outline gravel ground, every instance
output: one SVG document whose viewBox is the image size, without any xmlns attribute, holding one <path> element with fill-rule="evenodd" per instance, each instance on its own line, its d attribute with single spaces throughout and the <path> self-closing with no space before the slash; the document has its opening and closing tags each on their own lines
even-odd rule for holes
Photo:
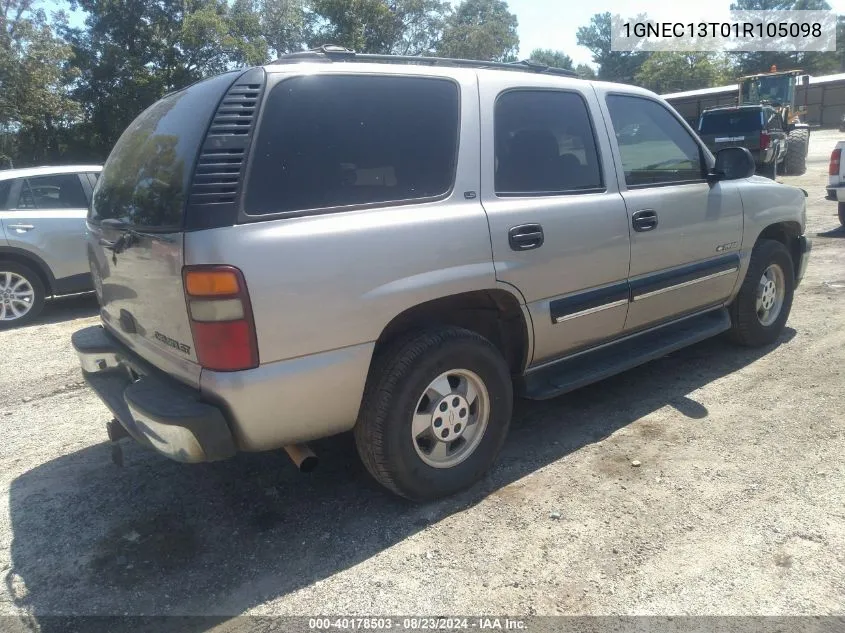
<svg viewBox="0 0 845 633">
<path fill-rule="evenodd" d="M 782 340 L 770 349 L 741 350 L 719 339 L 700 344 L 565 397 L 545 402 L 518 402 L 510 437 L 495 471 L 471 493 L 431 505 L 415 506 L 392 496 L 373 483 L 358 462 L 348 435 L 317 444 L 322 466 L 310 476 L 299 475 L 282 454 L 242 455 L 223 463 L 186 467 L 129 444 L 123 469 L 112 466 L 105 436 L 106 409 L 83 384 L 68 338 L 74 330 L 96 322 L 94 300 L 84 297 L 52 302 L 38 325 L 0 333 L 0 448 L 2 507 L 0 514 L 0 613 L 44 631 L 52 614 L 200 614 L 226 617 L 238 614 L 658 614 L 729 615 L 842 614 L 845 610 L 845 443 L 842 369 L 845 358 L 845 231 L 838 229 L 835 205 L 823 199 L 827 159 L 839 132 L 813 133 L 807 175 L 781 179 L 809 190 L 809 233 L 815 241 L 811 261 Z"/>
</svg>

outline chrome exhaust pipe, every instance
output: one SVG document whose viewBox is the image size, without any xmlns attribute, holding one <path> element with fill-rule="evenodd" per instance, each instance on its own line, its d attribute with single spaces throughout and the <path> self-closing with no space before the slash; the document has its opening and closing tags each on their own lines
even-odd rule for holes
<svg viewBox="0 0 845 633">
<path fill-rule="evenodd" d="M 314 470 L 319 465 L 319 459 L 306 444 L 291 444 L 283 447 L 300 472 L 304 473 L 308 473 Z"/>
</svg>

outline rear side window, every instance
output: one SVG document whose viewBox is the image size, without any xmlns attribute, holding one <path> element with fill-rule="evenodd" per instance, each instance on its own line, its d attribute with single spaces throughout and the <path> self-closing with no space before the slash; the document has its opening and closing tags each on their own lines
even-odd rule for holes
<svg viewBox="0 0 845 633">
<path fill-rule="evenodd" d="M 607 104 L 619 148 L 626 183 L 628 187 L 643 187 L 679 184 L 703 180 L 703 159 L 701 149 L 693 137 L 669 110 L 657 102 L 646 98 L 612 95 L 607 97 Z"/>
<path fill-rule="evenodd" d="M 107 219 L 114 219 L 131 225 L 160 230 L 177 230 L 182 227 L 186 197 L 192 176 L 195 160 L 218 102 L 233 81 L 236 73 L 227 73 L 199 83 L 162 99 L 140 114 L 123 133 L 112 150 L 97 181 L 89 218 L 94 223 Z"/>
<path fill-rule="evenodd" d="M 732 136 L 740 134 L 759 132 L 762 126 L 762 119 L 760 110 L 736 110 L 707 113 L 702 116 L 699 127 L 699 132 L 704 135 L 722 134 Z"/>
<path fill-rule="evenodd" d="M 88 207 L 88 203 L 78 175 L 72 174 L 58 174 L 26 178 L 21 181 L 21 187 L 19 196 L 14 208 L 21 209 L 84 209 Z"/>
<path fill-rule="evenodd" d="M 0 181 L 0 210 L 4 210 L 8 208 L 8 199 L 10 192 L 12 183 L 14 182 L 14 179 L 9 179 Z"/>
<path fill-rule="evenodd" d="M 438 197 L 450 191 L 454 179 L 459 133 L 459 97 L 457 85 L 449 80 L 426 78 L 371 76 L 318 76 L 290 78 L 277 84 L 268 95 L 254 147 L 244 206 L 248 215 L 261 215 L 354 205 L 386 203 Z"/>
<path fill-rule="evenodd" d="M 586 104 L 580 95 L 568 92 L 525 90 L 516 90 L 505 93 L 498 98 L 495 108 L 495 190 L 498 195 L 549 195 L 601 190 L 602 178 L 594 135 Z"/>
</svg>

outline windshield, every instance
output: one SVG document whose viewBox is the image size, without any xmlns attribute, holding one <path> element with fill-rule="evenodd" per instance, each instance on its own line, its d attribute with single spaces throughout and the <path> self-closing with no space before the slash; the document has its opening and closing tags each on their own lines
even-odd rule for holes
<svg viewBox="0 0 845 633">
<path fill-rule="evenodd" d="M 736 110 L 706 113 L 702 116 L 699 127 L 699 132 L 704 135 L 719 134 L 728 134 L 732 135 L 758 132 L 762 127 L 762 119 L 760 110 L 749 109 L 751 110 Z"/>
</svg>

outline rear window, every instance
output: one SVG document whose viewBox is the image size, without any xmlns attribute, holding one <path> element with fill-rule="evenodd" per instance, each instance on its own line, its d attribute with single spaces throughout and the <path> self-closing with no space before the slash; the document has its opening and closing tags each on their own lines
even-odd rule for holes
<svg viewBox="0 0 845 633">
<path fill-rule="evenodd" d="M 268 95 L 254 147 L 245 201 L 245 211 L 252 216 L 354 205 L 384 203 L 437 197 L 451 190 L 456 164 L 459 123 L 459 98 L 457 85 L 449 80 L 405 77 L 320 75 L 286 79 L 276 85 Z"/>
<path fill-rule="evenodd" d="M 154 104 L 137 117 L 123 133 L 110 154 L 96 185 L 89 219 L 94 223 L 107 219 L 115 219 L 135 226 L 159 229 L 178 229 L 182 227 L 186 197 L 192 176 L 196 157 L 218 103 L 237 73 L 227 73 L 199 83 L 166 97 Z"/>
<path fill-rule="evenodd" d="M 11 185 L 14 181 L 13 179 L 9 179 L 0 181 L 0 210 L 4 210 L 7 209 L 8 199 L 11 189 Z"/>
<path fill-rule="evenodd" d="M 762 127 L 760 110 L 735 110 L 729 111 L 708 113 L 703 115 L 700 122 L 699 133 L 704 135 L 713 134 L 738 134 L 758 132 Z"/>
<path fill-rule="evenodd" d="M 495 188 L 497 195 L 548 195 L 561 193 L 600 190 L 603 186 L 596 145 L 586 103 L 579 94 L 544 90 L 513 90 L 500 95 L 495 107 Z"/>
</svg>

